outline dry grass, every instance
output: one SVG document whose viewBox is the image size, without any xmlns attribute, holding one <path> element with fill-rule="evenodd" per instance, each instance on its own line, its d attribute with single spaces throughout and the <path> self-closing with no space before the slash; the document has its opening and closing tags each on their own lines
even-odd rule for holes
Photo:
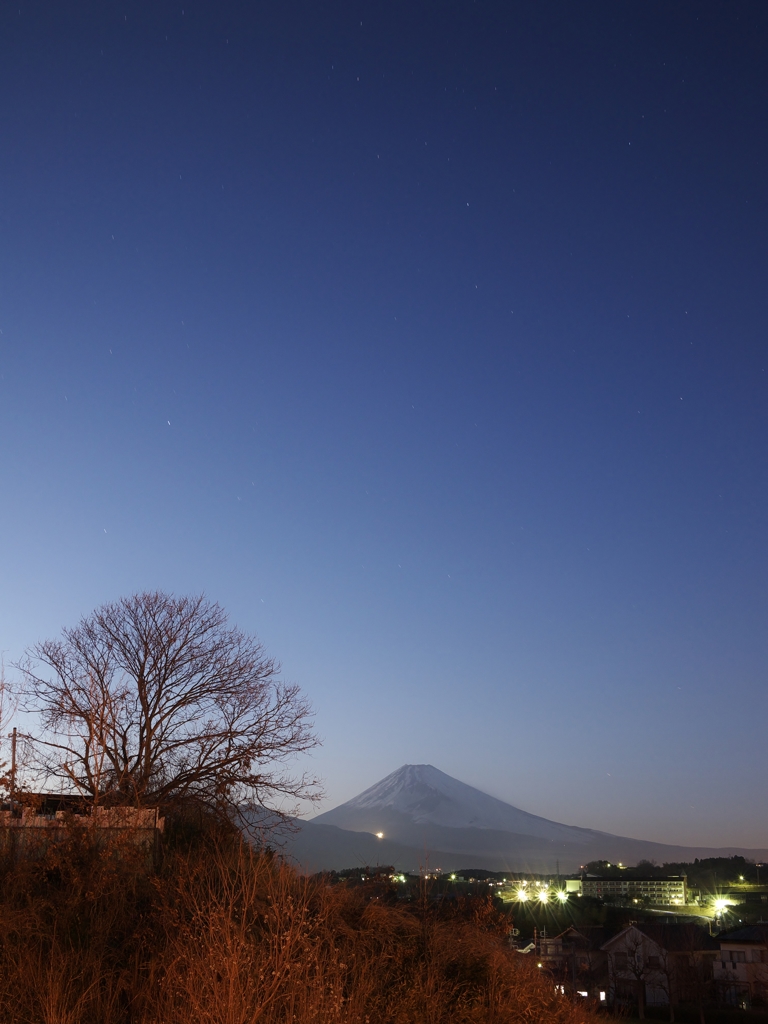
<svg viewBox="0 0 768 1024">
<path fill-rule="evenodd" d="M 559 996 L 531 959 L 508 951 L 504 922 L 487 903 L 467 903 L 442 912 L 427 902 L 403 907 L 383 888 L 328 886 L 322 878 L 303 878 L 277 859 L 255 852 L 235 840 L 199 843 L 191 852 L 168 854 L 156 875 L 147 875 L 127 844 L 96 842 L 79 829 L 38 860 L 7 861 L 0 871 L 0 1022 L 10 1024 L 311 1024 L 579 1024 L 590 1015 Z"/>
</svg>

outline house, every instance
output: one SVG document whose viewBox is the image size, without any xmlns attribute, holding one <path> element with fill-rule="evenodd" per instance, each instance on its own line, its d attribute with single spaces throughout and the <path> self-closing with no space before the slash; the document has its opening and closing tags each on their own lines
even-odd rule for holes
<svg viewBox="0 0 768 1024">
<path fill-rule="evenodd" d="M 712 989 L 713 963 L 718 954 L 719 944 L 704 927 L 694 924 L 638 924 L 634 923 L 605 942 L 600 949 L 607 955 L 609 982 L 609 1001 L 615 1007 L 637 1006 L 641 1013 L 646 1006 L 675 1005 L 682 1003 L 701 1004 L 709 999 Z"/>
<path fill-rule="evenodd" d="M 745 1008 L 768 1004 L 768 923 L 738 928 L 718 936 L 720 952 L 714 963 L 714 982 L 718 1000 L 729 1005 Z"/>
<path fill-rule="evenodd" d="M 539 942 L 538 958 L 544 968 L 550 971 L 561 991 L 568 991 L 599 1002 L 607 1001 L 608 983 L 607 955 L 600 949 L 606 938 L 605 928 L 586 926 L 578 928 L 571 926 L 554 937 L 548 937 L 542 932 Z"/>
</svg>

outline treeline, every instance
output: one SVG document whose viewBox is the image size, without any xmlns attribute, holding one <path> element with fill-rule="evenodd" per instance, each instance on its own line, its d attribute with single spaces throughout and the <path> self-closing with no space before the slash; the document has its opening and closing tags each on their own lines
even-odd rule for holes
<svg viewBox="0 0 768 1024">
<path fill-rule="evenodd" d="M 257 851 L 232 831 L 171 832 L 157 864 L 151 868 L 144 849 L 125 832 L 112 834 L 75 823 L 56 830 L 56 840 L 22 857 L 6 842 L 0 865 L 0 1003 L 3 1024 L 206 1024 L 287 1024 L 291 1022 L 359 1024 L 464 1024 L 530 1022 L 578 1024 L 589 1019 L 588 1011 L 558 995 L 531 958 L 514 953 L 508 946 L 508 920 L 486 899 L 469 899 L 442 906 L 427 899 L 402 904 L 386 878 L 365 886 L 300 875 L 268 851 Z"/>
<path fill-rule="evenodd" d="M 696 859 L 692 862 L 667 862 L 660 865 L 652 861 L 642 860 L 635 866 L 623 867 L 620 872 L 623 877 L 660 877 L 668 875 L 687 875 L 690 886 L 713 891 L 719 886 L 742 883 L 756 883 L 759 877 L 761 881 L 768 881 L 768 874 L 753 862 L 738 856 Z M 586 871 L 594 875 L 619 874 L 618 865 L 604 861 L 591 861 L 586 866 Z"/>
</svg>

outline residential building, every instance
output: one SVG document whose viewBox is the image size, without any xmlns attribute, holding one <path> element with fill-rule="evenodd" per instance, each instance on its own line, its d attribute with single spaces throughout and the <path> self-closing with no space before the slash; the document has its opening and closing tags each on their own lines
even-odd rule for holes
<svg viewBox="0 0 768 1024">
<path fill-rule="evenodd" d="M 575 927 L 571 926 L 554 937 L 548 937 L 544 931 L 539 938 L 538 958 L 544 968 L 550 971 L 561 991 L 567 991 L 600 1002 L 607 1002 L 608 976 L 607 957 L 601 948 L 607 936 L 604 928 L 592 926 Z"/>
<path fill-rule="evenodd" d="M 607 956 L 609 981 L 609 1001 L 615 1007 L 676 1005 L 680 1003 L 701 1004 L 711 999 L 714 960 L 718 956 L 719 944 L 706 929 L 694 924 L 633 924 L 604 943 L 601 949 Z"/>
<path fill-rule="evenodd" d="M 736 929 L 718 936 L 720 951 L 719 957 L 714 963 L 714 979 L 718 1000 L 727 1004 L 744 1008 L 768 1004 L 768 924 L 759 924 Z"/>
</svg>

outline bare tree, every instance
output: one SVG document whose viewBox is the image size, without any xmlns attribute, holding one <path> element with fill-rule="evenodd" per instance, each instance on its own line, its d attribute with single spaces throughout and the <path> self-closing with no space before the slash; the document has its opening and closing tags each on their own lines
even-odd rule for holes
<svg viewBox="0 0 768 1024">
<path fill-rule="evenodd" d="M 713 998 L 713 962 L 715 954 L 697 948 L 701 943 L 695 943 L 695 930 L 691 928 L 683 965 L 685 974 L 687 991 L 698 1009 L 700 1024 L 706 1024 L 706 1014 L 705 1007 Z"/>
<path fill-rule="evenodd" d="M 5 679 L 4 664 L 0 658 L 0 750 L 3 750 L 6 729 L 15 710 L 14 703 L 11 698 L 10 691 Z M 0 758 L 0 791 L 8 791 L 12 794 L 13 781 L 7 760 Z"/>
<path fill-rule="evenodd" d="M 631 989 L 637 1002 L 638 1017 L 645 1020 L 646 996 L 646 981 L 648 974 L 648 965 L 646 955 L 646 938 L 635 926 L 631 925 L 621 934 L 622 944 L 609 952 L 609 962 L 616 995 L 624 996 L 628 987 Z"/>
<path fill-rule="evenodd" d="M 679 968 L 678 959 L 663 943 L 657 943 L 659 952 L 659 967 L 658 974 L 660 986 L 666 994 L 668 1002 L 670 1024 L 675 1024 L 675 1004 L 678 994 L 678 980 Z"/>
<path fill-rule="evenodd" d="M 314 779 L 292 775 L 286 766 L 293 757 L 316 746 L 310 708 L 297 686 L 278 681 L 279 666 L 267 655 L 259 641 L 230 626 L 221 607 L 200 597 L 176 597 L 160 592 L 146 592 L 106 604 L 55 639 L 31 647 L 23 664 L 25 710 L 39 713 L 45 730 L 36 744 L 40 766 L 47 780 L 58 779 L 96 804 L 168 807 L 191 802 L 229 813 L 253 808 L 272 809 L 284 798 L 309 799 L 318 791 Z"/>
<path fill-rule="evenodd" d="M 699 926 L 698 925 L 666 926 L 670 931 L 669 939 L 674 945 L 674 952 L 664 948 L 663 942 L 657 940 L 661 954 L 660 962 L 663 988 L 669 996 L 670 1022 L 675 1022 L 674 1000 L 685 1002 L 695 1002 L 699 1011 L 701 1024 L 705 1024 L 705 1004 L 710 994 L 712 973 L 711 964 L 714 954 L 703 948 L 706 944 L 703 930 Z M 657 930 L 662 936 L 665 925 Z"/>
</svg>

